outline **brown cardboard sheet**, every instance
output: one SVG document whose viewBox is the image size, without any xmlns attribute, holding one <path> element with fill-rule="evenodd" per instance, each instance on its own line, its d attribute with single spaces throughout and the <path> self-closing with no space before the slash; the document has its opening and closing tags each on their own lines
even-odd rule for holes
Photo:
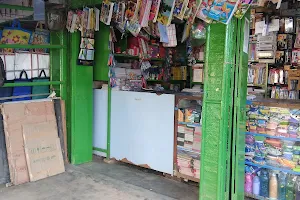
<svg viewBox="0 0 300 200">
<path fill-rule="evenodd" d="M 50 100 L 41 100 L 39 101 L 29 101 L 11 102 L 2 104 L 1 108 L 3 116 L 5 136 L 7 152 L 11 183 L 17 185 L 28 182 L 29 181 L 29 177 L 27 165 L 24 148 L 23 129 L 23 125 L 32 125 L 45 122 L 52 122 L 56 123 L 53 102 Z"/>
<path fill-rule="evenodd" d="M 64 162 L 62 154 L 61 145 L 60 140 L 58 136 L 56 123 L 54 120 L 49 122 L 44 122 L 36 124 L 31 124 L 23 125 L 23 132 L 25 152 L 29 175 L 31 181 L 35 181 L 51 176 L 65 172 Z"/>
</svg>

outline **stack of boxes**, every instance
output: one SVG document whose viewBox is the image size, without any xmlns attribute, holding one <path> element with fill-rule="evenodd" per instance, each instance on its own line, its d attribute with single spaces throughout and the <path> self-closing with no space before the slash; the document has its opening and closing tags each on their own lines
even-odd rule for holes
<svg viewBox="0 0 300 200">
<path fill-rule="evenodd" d="M 178 109 L 178 118 L 177 141 L 177 166 L 179 173 L 195 178 L 200 179 L 200 162 L 201 140 L 202 135 L 200 122 L 201 114 L 196 108 L 189 108 L 187 109 Z"/>
</svg>

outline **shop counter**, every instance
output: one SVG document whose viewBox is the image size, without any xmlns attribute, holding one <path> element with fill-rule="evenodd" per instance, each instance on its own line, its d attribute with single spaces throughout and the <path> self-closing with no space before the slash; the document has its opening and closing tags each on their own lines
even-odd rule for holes
<svg viewBox="0 0 300 200">
<path fill-rule="evenodd" d="M 154 93 L 121 91 L 112 91 L 111 102 L 111 137 L 110 144 L 111 158 L 125 162 L 156 170 L 164 173 L 173 174 L 174 127 L 174 117 L 175 95 L 171 94 L 164 94 L 158 95 Z M 107 90 L 102 90 L 94 89 L 94 147 L 102 148 L 106 149 L 107 109 Z"/>
</svg>

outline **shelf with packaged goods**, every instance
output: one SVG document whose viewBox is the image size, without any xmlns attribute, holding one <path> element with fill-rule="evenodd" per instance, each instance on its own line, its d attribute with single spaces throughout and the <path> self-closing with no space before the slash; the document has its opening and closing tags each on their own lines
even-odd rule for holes
<svg viewBox="0 0 300 200">
<path fill-rule="evenodd" d="M 297 172 L 290 169 L 283 168 L 270 166 L 271 165 L 263 165 L 252 163 L 254 162 L 245 161 L 245 164 L 248 165 L 257 167 L 262 168 L 268 169 L 276 171 L 280 171 L 285 172 L 287 173 L 296 175 L 300 175 L 300 172 Z"/>
<path fill-rule="evenodd" d="M 10 9 L 20 10 L 27 11 L 33 11 L 33 7 L 23 6 L 19 5 L 15 5 L 0 3 L 0 10 L 1 8 Z"/>
<path fill-rule="evenodd" d="M 178 122 L 179 125 L 186 125 L 190 127 L 201 127 L 200 123 L 196 123 L 186 122 Z"/>
<path fill-rule="evenodd" d="M 131 59 L 138 60 L 139 58 L 139 56 L 134 56 L 126 54 L 114 54 L 114 57 L 117 58 Z M 151 58 L 150 61 L 165 61 L 165 59 L 161 58 Z"/>
<path fill-rule="evenodd" d="M 272 136 L 267 134 L 263 134 L 250 132 L 245 132 L 246 135 L 259 136 L 270 138 L 275 139 L 277 139 L 291 141 L 300 141 L 300 138 L 291 138 L 279 136 Z"/>
</svg>

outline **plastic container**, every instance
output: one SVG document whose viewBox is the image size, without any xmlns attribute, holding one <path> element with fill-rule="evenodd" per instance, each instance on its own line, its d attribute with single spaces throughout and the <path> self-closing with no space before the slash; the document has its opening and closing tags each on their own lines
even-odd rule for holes
<svg viewBox="0 0 300 200">
<path fill-rule="evenodd" d="M 277 200 L 278 196 L 278 182 L 276 173 L 273 172 L 270 177 L 269 188 L 269 199 L 272 200 Z"/>
<path fill-rule="evenodd" d="M 290 174 L 289 174 L 287 178 L 286 194 L 286 200 L 295 200 L 295 184 L 297 176 Z"/>
<path fill-rule="evenodd" d="M 292 160 L 293 158 L 293 153 L 291 152 L 285 152 L 287 151 L 283 152 L 283 157 L 288 160 Z"/>
<path fill-rule="evenodd" d="M 285 200 L 286 198 L 286 173 L 282 172 L 280 172 L 278 176 L 278 200 Z"/>
<path fill-rule="evenodd" d="M 295 141 L 293 141 L 283 140 L 283 146 L 293 146 L 295 143 Z"/>
<path fill-rule="evenodd" d="M 278 157 L 269 155 L 267 156 L 266 157 L 266 161 L 267 165 L 274 166 L 275 167 L 279 167 L 280 166 L 278 162 L 277 158 Z"/>
<path fill-rule="evenodd" d="M 300 200 L 300 177 L 298 176 L 295 183 L 295 192 L 296 200 Z"/>
<path fill-rule="evenodd" d="M 260 181 L 260 196 L 267 197 L 269 197 L 269 175 L 267 170 L 263 169 L 261 170 Z"/>
<path fill-rule="evenodd" d="M 253 182 L 252 175 L 250 173 L 246 173 L 245 176 L 245 180 L 244 191 L 247 193 L 251 194 L 253 189 L 252 186 L 253 188 Z"/>
<path fill-rule="evenodd" d="M 253 185 L 252 189 L 253 187 L 253 193 L 252 191 L 253 195 L 259 196 L 260 194 L 260 180 L 258 176 L 255 176 L 253 179 Z"/>
</svg>

